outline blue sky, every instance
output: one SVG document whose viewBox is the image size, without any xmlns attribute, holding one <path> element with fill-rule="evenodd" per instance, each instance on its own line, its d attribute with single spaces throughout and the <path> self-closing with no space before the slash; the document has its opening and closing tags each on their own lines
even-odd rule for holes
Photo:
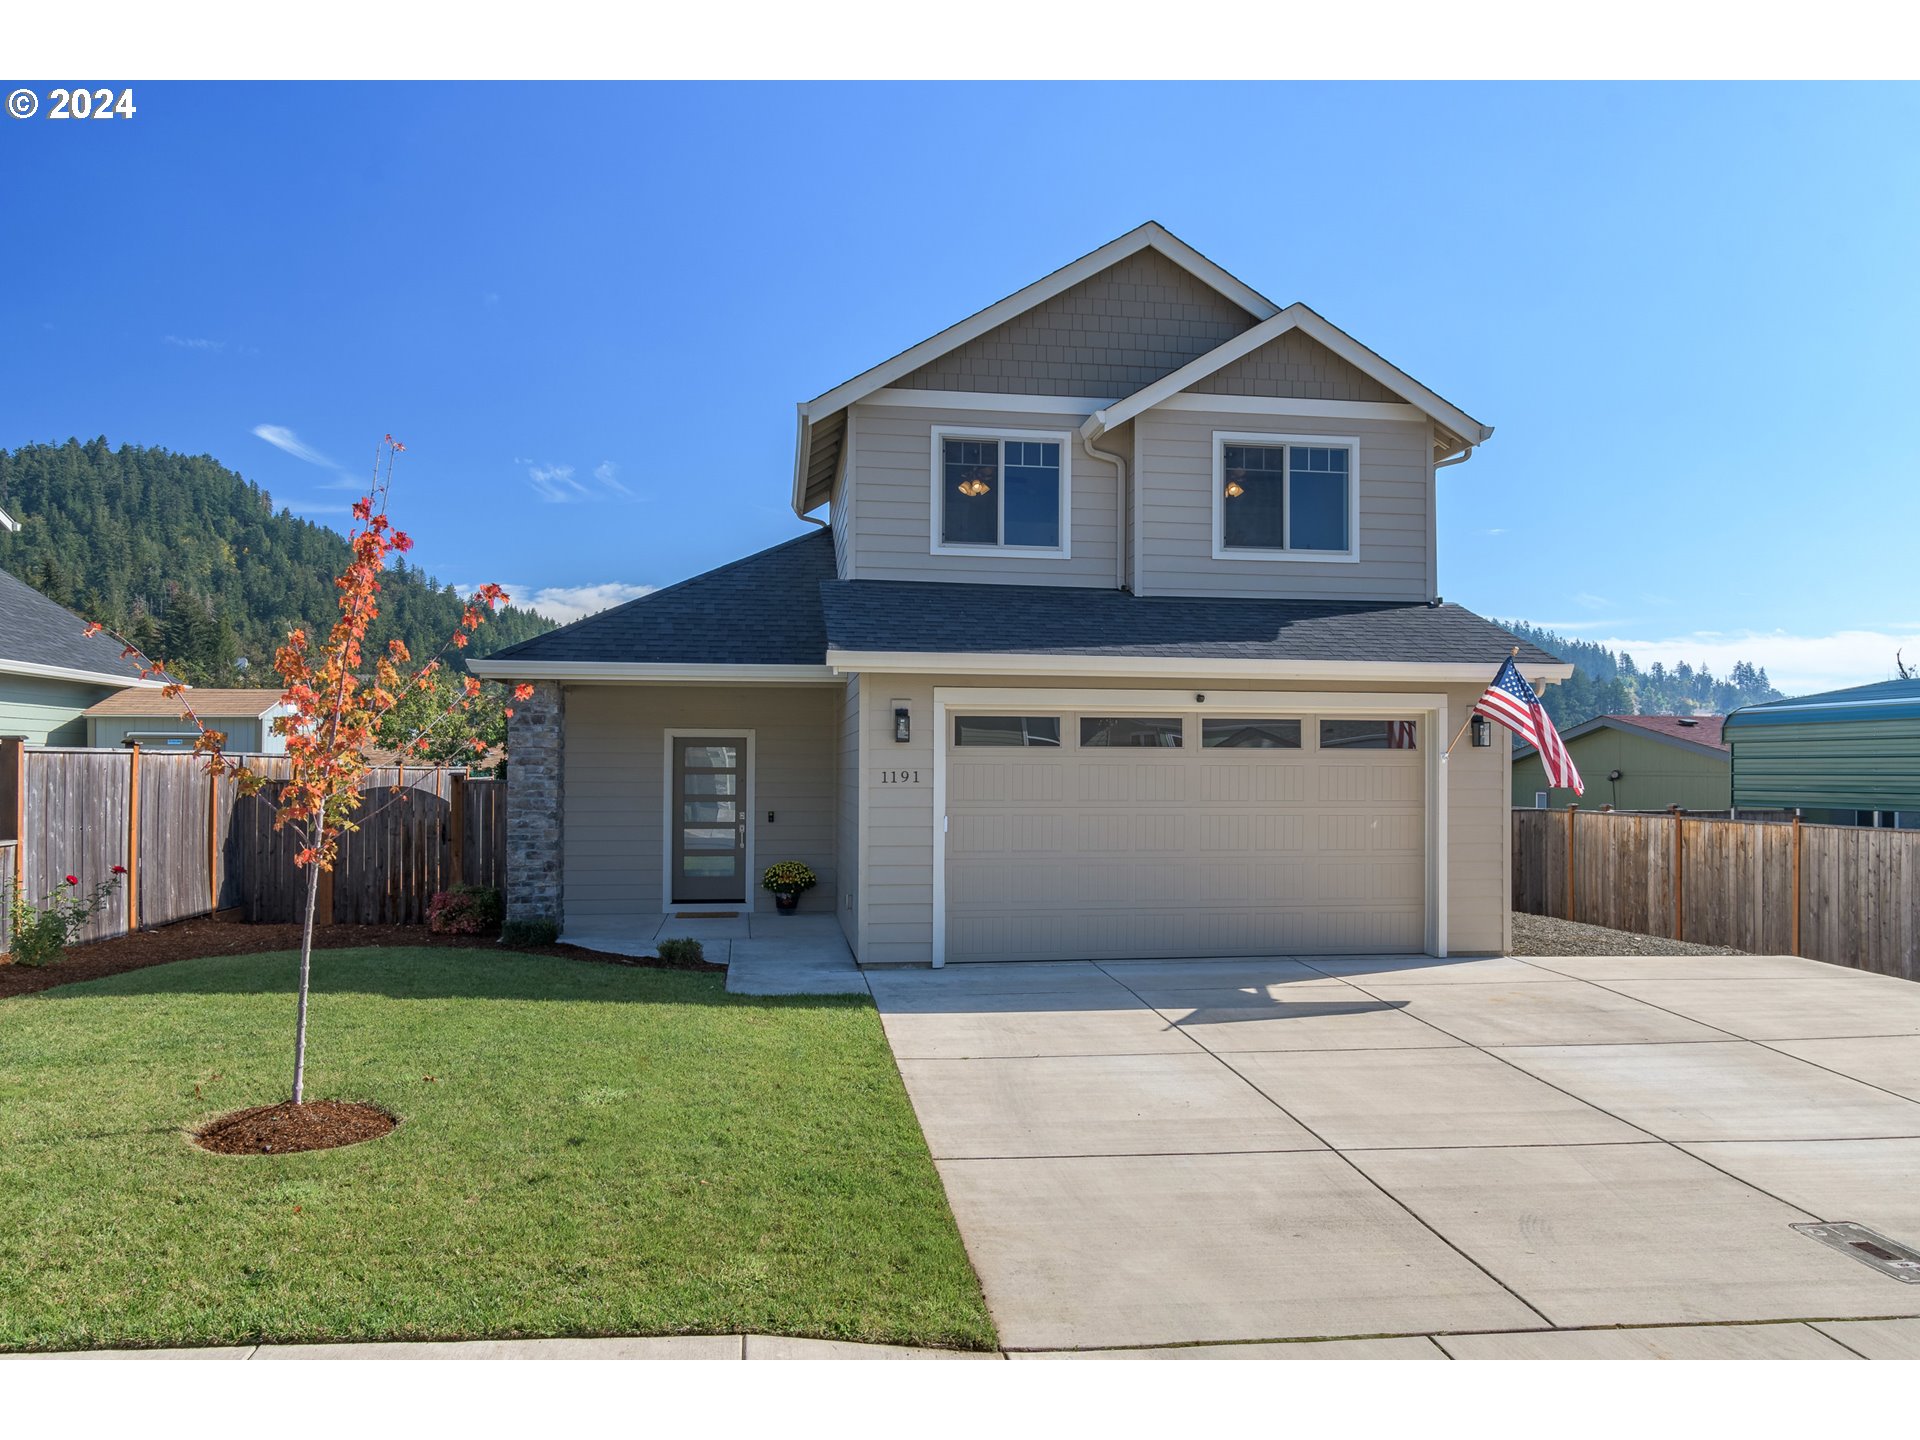
<svg viewBox="0 0 1920 1440">
<path fill-rule="evenodd" d="M 338 524 L 381 432 L 409 443 L 394 508 L 437 575 L 463 584 L 496 579 L 558 612 L 675 580 L 800 532 L 788 508 L 794 401 L 810 397 L 1151 217 L 1277 301 L 1304 301 L 1499 431 L 1441 483 L 1442 592 L 1486 614 L 1527 618 L 1652 658 L 1763 662 L 1788 689 L 1883 679 L 1898 643 L 1920 652 L 1911 408 L 1919 328 L 1920 89 L 1858 86 L 593 86 L 138 84 L 130 122 L 0 121 L 0 175 L 15 202 L 0 233 L 0 446 L 94 435 L 215 455 L 312 519 Z"/>
</svg>

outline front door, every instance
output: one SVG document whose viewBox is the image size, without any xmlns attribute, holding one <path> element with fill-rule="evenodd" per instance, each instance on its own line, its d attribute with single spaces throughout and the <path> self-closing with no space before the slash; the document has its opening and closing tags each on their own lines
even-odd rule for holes
<svg viewBox="0 0 1920 1440">
<path fill-rule="evenodd" d="M 673 738 L 672 793 L 669 797 L 672 836 L 671 903 L 727 901 L 744 902 L 747 897 L 747 744 L 745 736 L 677 736 Z"/>
</svg>

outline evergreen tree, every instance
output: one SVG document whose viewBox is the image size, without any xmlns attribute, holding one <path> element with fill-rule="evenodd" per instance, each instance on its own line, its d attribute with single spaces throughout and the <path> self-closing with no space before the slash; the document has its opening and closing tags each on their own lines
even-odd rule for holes
<svg viewBox="0 0 1920 1440">
<path fill-rule="evenodd" d="M 137 644 L 151 657 L 175 663 L 184 678 L 203 685 L 271 685 L 271 659 L 289 629 L 327 624 L 336 607 L 332 580 L 350 561 L 347 541 L 334 531 L 274 510 L 271 495 L 210 458 L 124 444 L 115 450 L 102 438 L 0 451 L 0 492 L 8 496 L 8 513 L 23 523 L 19 532 L 0 532 L 0 567 Z M 371 651 L 398 637 L 415 653 L 430 654 L 456 626 L 464 608 L 462 598 L 414 565 L 393 568 L 386 579 L 382 617 L 367 641 Z M 526 609 L 502 608 L 476 637 L 472 654 L 489 653 L 550 629 L 552 623 Z"/>
<path fill-rule="evenodd" d="M 1601 714 L 1687 714 L 1699 711 L 1726 713 L 1745 704 L 1783 698 L 1768 680 L 1764 668 L 1745 661 L 1736 662 L 1725 680 L 1714 677 L 1709 668 L 1678 661 L 1670 670 L 1657 660 L 1641 672 L 1627 653 L 1617 654 L 1590 641 L 1574 640 L 1524 622 L 1501 622 L 1517 637 L 1561 658 L 1576 667 L 1571 679 L 1542 690 L 1542 703 L 1561 731 Z"/>
</svg>

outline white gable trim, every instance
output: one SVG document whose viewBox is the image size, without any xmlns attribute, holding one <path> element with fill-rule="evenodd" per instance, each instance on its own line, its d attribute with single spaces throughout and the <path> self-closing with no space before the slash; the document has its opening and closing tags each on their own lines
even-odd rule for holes
<svg viewBox="0 0 1920 1440">
<path fill-rule="evenodd" d="M 114 674 L 77 668 L 57 666 L 24 661 L 0 658 L 0 673 L 21 675 L 29 677 L 79 681 L 121 688 L 160 689 L 172 682 L 164 679 L 142 678 L 137 675 Z"/>
<path fill-rule="evenodd" d="M 1295 303 L 1114 405 L 1093 413 L 1082 426 L 1082 433 L 1090 440 L 1189 389 L 1192 385 L 1290 331 L 1299 330 L 1389 389 L 1471 445 L 1488 440 L 1494 432 L 1300 303 Z"/>
<path fill-rule="evenodd" d="M 1034 283 L 799 406 L 800 432 L 797 443 L 793 503 L 796 513 L 806 514 L 805 476 L 812 424 L 862 399 L 1141 250 L 1150 247 L 1262 321 L 1279 313 L 1278 306 L 1151 220 Z"/>
</svg>

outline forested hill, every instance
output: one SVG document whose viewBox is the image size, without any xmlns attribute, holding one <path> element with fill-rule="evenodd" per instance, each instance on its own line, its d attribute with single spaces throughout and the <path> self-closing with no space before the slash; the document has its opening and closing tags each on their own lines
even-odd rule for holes
<svg viewBox="0 0 1920 1440">
<path fill-rule="evenodd" d="M 113 449 L 102 439 L 0 450 L 0 508 L 21 523 L 17 533 L 0 528 L 0 565 L 63 604 L 133 640 L 151 657 L 168 660 L 187 679 L 199 684 L 273 686 L 272 653 L 294 625 L 323 633 L 337 614 L 333 581 L 350 559 L 343 535 L 275 508 L 269 493 L 210 458 L 130 445 Z M 463 599 L 418 568 L 400 564 L 390 572 L 373 641 L 381 646 L 397 635 L 417 656 L 437 651 L 458 622 Z M 552 623 L 532 612 L 507 606 L 479 630 L 471 653 L 485 654 L 553 628 Z"/>
<path fill-rule="evenodd" d="M 1559 730 L 1602 714 L 1657 714 L 1726 713 L 1741 705 L 1783 698 L 1770 682 L 1764 669 L 1743 661 L 1735 663 L 1728 678 L 1717 678 L 1704 666 L 1696 670 L 1683 661 L 1669 669 L 1658 662 L 1641 671 L 1628 653 L 1613 651 L 1592 642 L 1571 639 L 1524 622 L 1501 621 L 1516 636 L 1576 666 L 1572 679 L 1543 690 L 1542 702 Z"/>
</svg>

